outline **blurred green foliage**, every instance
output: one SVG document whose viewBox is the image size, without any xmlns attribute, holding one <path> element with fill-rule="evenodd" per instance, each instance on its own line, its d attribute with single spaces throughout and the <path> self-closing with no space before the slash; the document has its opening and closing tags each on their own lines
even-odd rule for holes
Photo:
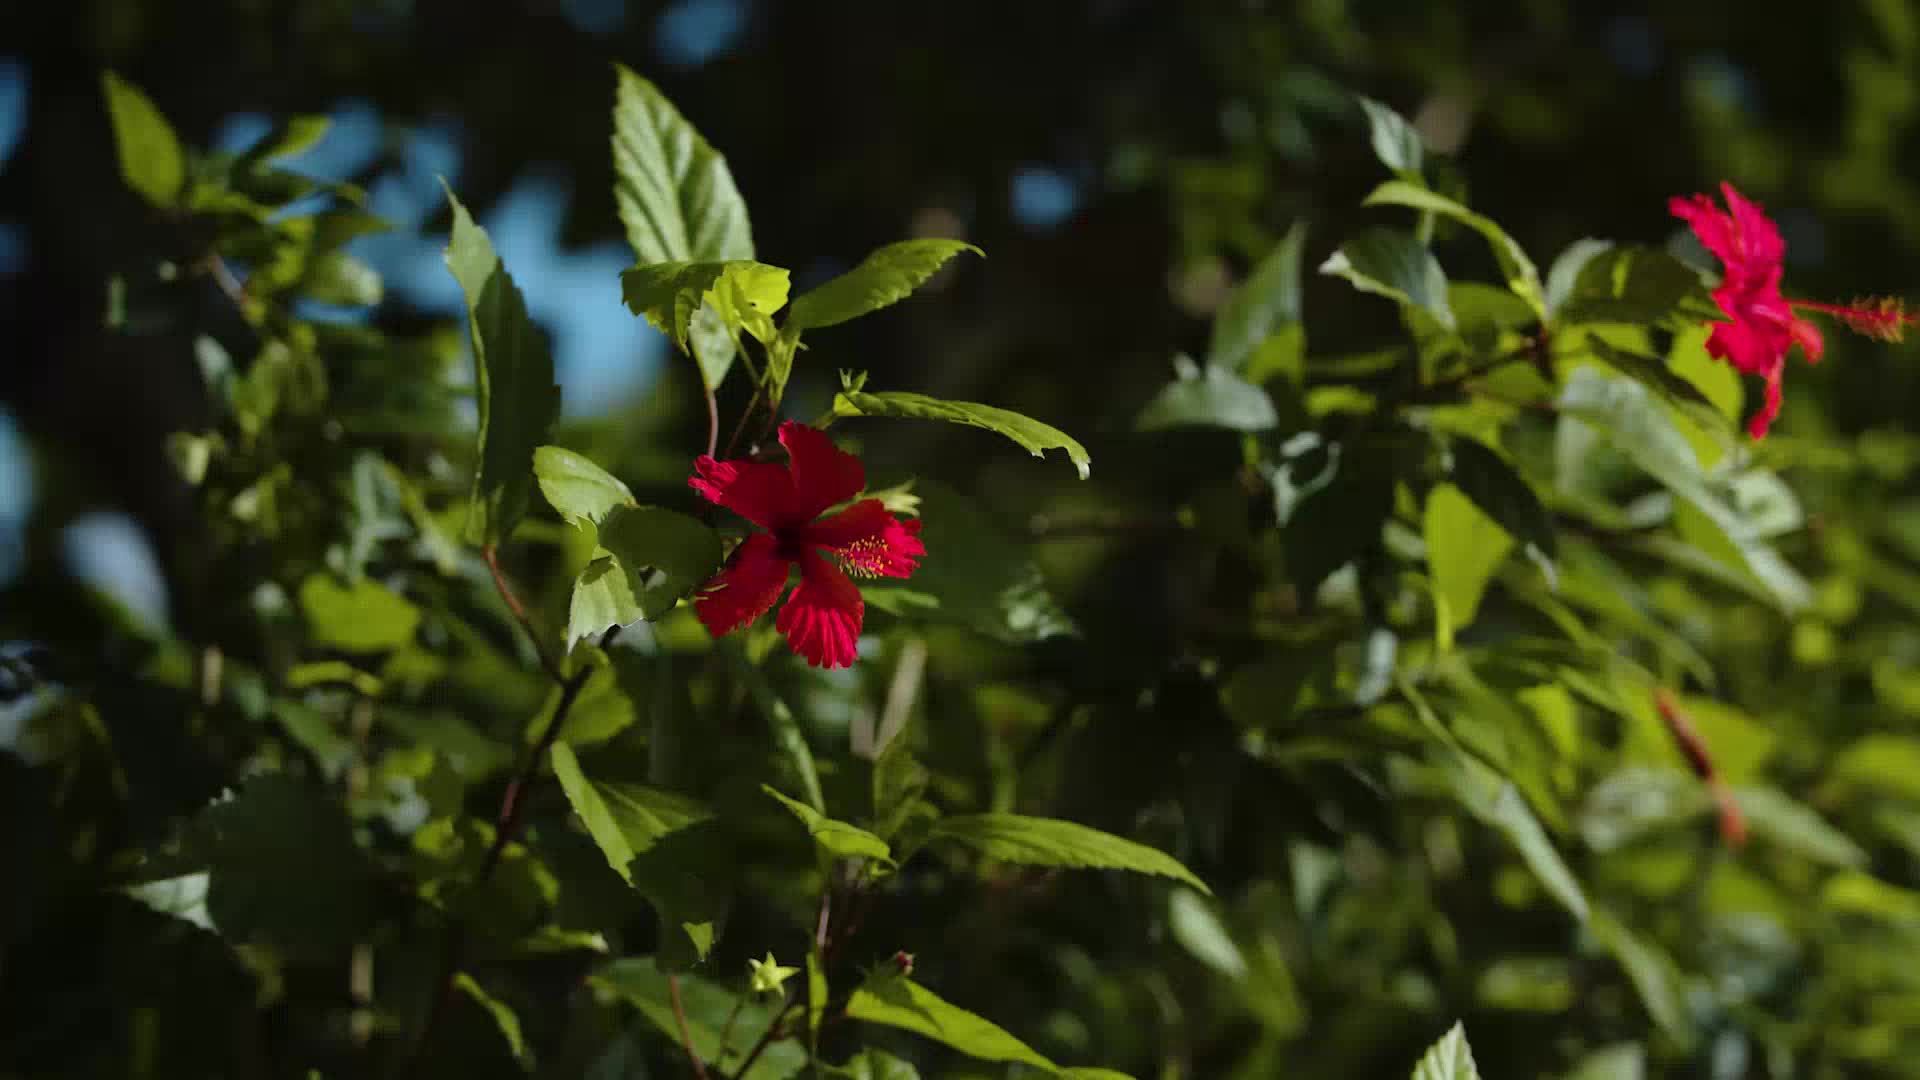
<svg viewBox="0 0 1920 1080">
<path fill-rule="evenodd" d="M 1728 177 L 1782 220 L 1790 295 L 1904 294 L 1920 233 L 1913 165 L 1915 12 L 1894 0 L 1843 5 L 1844 19 L 1706 3 L 1635 15 L 1574 3 L 937 6 L 739 4 L 741 36 L 699 65 L 660 49 L 678 5 L 594 30 L 583 6 L 213 2 L 193 21 L 155 5 L 108 0 L 11 15 L 32 77 L 23 150 L 0 176 L 0 210 L 31 228 L 30 261 L 6 313 L 23 332 L 0 395 L 31 441 L 36 482 L 23 574 L 1 587 L 0 1074 L 27 1076 L 691 1075 L 740 1076 L 1331 1076 L 1914 1076 L 1920 987 L 1920 509 L 1909 353 L 1830 332 L 1822 366 L 1790 365 L 1786 414 L 1763 443 L 1741 433 L 1758 391 L 1704 351 L 1711 266 L 1664 203 Z M 863 452 L 872 496 L 924 523 L 921 573 L 869 584 L 860 663 L 828 673 L 788 655 L 769 620 L 714 642 L 682 602 L 742 531 L 684 488 L 702 449 L 767 446 L 774 406 Z M 561 416 L 550 343 L 471 207 L 491 207 L 529 161 L 571 178 L 565 243 L 624 237 L 637 264 L 596 299 L 666 330 L 676 351 L 639 398 Z M 353 243 L 384 228 L 363 190 L 431 116 L 453 114 L 468 152 L 450 209 L 433 213 L 466 322 L 409 308 Z M 159 619 L 63 563 L 62 529 L 99 506 L 132 512 L 157 552 L 170 601 Z M 383 146 L 355 176 L 307 176 L 296 164 L 346 96 L 378 106 Z M 207 150 L 223 117 L 244 106 L 276 118 L 251 149 Z M 1072 206 L 1050 225 L 1019 194 L 1035 168 L 1067 186 Z M 329 319 L 313 303 L 374 309 L 364 322 Z"/>
</svg>

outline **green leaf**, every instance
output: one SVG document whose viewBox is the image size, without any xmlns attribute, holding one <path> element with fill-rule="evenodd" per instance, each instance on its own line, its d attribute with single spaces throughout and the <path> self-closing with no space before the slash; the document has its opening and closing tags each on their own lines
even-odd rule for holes
<svg viewBox="0 0 1920 1080">
<path fill-rule="evenodd" d="M 1851 741 L 1832 761 L 1827 771 L 1830 781 L 1847 789 L 1871 791 L 1909 800 L 1920 801 L 1920 738 L 1890 733 L 1872 733 Z"/>
<path fill-rule="evenodd" d="M 330 118 L 324 115 L 295 115 L 276 122 L 273 131 L 244 153 L 242 160 L 248 163 L 270 162 L 297 155 L 311 148 L 324 138 L 331 126 Z"/>
<path fill-rule="evenodd" d="M 1424 532 L 1435 607 L 1442 643 L 1450 643 L 1453 633 L 1472 623 L 1487 585 L 1513 546 L 1510 534 L 1451 484 L 1440 484 L 1431 489 L 1425 507 Z"/>
<path fill-rule="evenodd" d="M 1602 361 L 1655 390 L 1670 402 L 1684 410 L 1698 422 L 1712 430 L 1724 428 L 1725 415 L 1694 382 L 1671 370 L 1667 363 L 1656 357 L 1614 344 L 1596 335 L 1589 335 L 1586 340 Z"/>
<path fill-rule="evenodd" d="M 126 886 L 121 891 L 155 912 L 177 918 L 208 931 L 217 931 L 207 907 L 210 878 L 209 872 L 203 871 Z"/>
<path fill-rule="evenodd" d="M 371 306 L 379 304 L 383 296 L 382 276 L 369 265 L 354 256 L 338 250 L 324 253 L 310 263 L 298 289 L 300 294 L 310 299 L 324 303 L 352 306 Z"/>
<path fill-rule="evenodd" d="M 1557 315 L 1576 287 L 1580 274 L 1591 260 L 1611 250 L 1613 246 L 1612 242 L 1593 238 L 1583 238 L 1568 245 L 1554 261 L 1549 270 L 1546 288 L 1549 315 Z"/>
<path fill-rule="evenodd" d="M 1203 371 L 1184 355 L 1175 359 L 1177 378 L 1142 409 L 1135 422 L 1136 430 L 1154 430 L 1181 427 L 1214 427 L 1245 432 L 1268 431 L 1278 426 L 1278 417 L 1271 399 L 1265 391 L 1224 368 L 1209 364 Z"/>
<path fill-rule="evenodd" d="M 1439 1040 L 1428 1049 L 1417 1064 L 1412 1074 L 1413 1080 L 1479 1080 L 1480 1076 L 1462 1025 L 1456 1022 Z"/>
<path fill-rule="evenodd" d="M 1004 813 L 990 813 L 946 817 L 934 823 L 929 839 L 952 841 L 969 847 L 985 857 L 1022 864 L 1075 868 L 1124 870 L 1176 879 L 1210 895 L 1210 888 L 1182 864 L 1159 850 L 1069 821 Z"/>
<path fill-rule="evenodd" d="M 642 264 L 753 259 L 754 250 L 747 210 L 722 155 L 712 148 L 654 85 L 620 65 L 616 65 L 618 84 L 613 114 L 613 155 L 616 178 L 614 197 L 631 246 Z"/>
<path fill-rule="evenodd" d="M 546 500 L 571 524 L 600 523 L 614 507 L 637 507 L 632 491 L 622 482 L 582 455 L 558 446 L 540 446 L 534 450 L 533 465 L 536 478 Z"/>
<path fill-rule="evenodd" d="M 1596 936 L 1621 965 L 1651 1017 L 1659 1027 L 1684 1047 L 1692 1044 L 1694 1031 L 1687 1007 L 1683 977 L 1670 956 L 1634 935 L 1608 913 L 1600 912 L 1589 925 Z"/>
<path fill-rule="evenodd" d="M 780 1005 L 745 999 L 707 979 L 681 974 L 680 992 L 693 1049 L 709 1067 L 737 1080 L 784 1080 L 799 1073 L 808 1061 L 805 1047 L 790 1039 L 770 1044 L 744 1075 L 734 1077 L 752 1047 L 778 1017 Z M 590 977 L 591 984 L 600 992 L 634 1005 L 673 1047 L 680 1047 L 681 1035 L 666 972 L 651 956 L 615 960 Z M 726 1022 L 738 1006 L 738 1015 L 729 1031 Z M 685 1064 L 683 1050 L 679 1062 Z"/>
<path fill-rule="evenodd" d="M 1537 317 L 1544 320 L 1547 314 L 1544 291 L 1537 268 L 1517 242 L 1492 220 L 1422 186 L 1395 179 L 1376 188 L 1362 203 L 1367 206 L 1395 205 L 1444 216 L 1477 231 L 1487 240 L 1509 288 L 1532 308 Z"/>
<path fill-rule="evenodd" d="M 797 298 L 785 326 L 792 332 L 836 325 L 903 300 L 939 270 L 950 259 L 963 251 L 985 256 L 979 248 L 961 241 L 941 238 L 925 238 L 897 242 L 875 250 L 855 268 L 828 281 Z"/>
<path fill-rule="evenodd" d="M 893 862 L 891 848 L 881 838 L 854 825 L 827 817 L 806 804 L 790 798 L 772 787 L 762 784 L 762 791 L 779 801 L 802 823 L 823 852 L 833 857 L 878 859 L 889 863 Z"/>
<path fill-rule="evenodd" d="M 300 781 L 285 773 L 269 773 L 250 779 L 236 794 L 209 805 L 189 822 L 186 850 L 209 865 L 211 877 L 205 897 L 207 912 L 223 937 L 236 943 L 269 943 L 296 955 L 331 957 L 366 934 L 374 920 L 374 875 L 336 798 L 320 786 Z"/>
<path fill-rule="evenodd" d="M 1249 970 L 1246 958 L 1218 915 L 1203 897 L 1189 889 L 1175 889 L 1169 894 L 1168 927 L 1174 939 L 1195 959 L 1216 973 L 1230 979 L 1243 979 Z"/>
<path fill-rule="evenodd" d="M 1352 236 L 1319 267 L 1320 273 L 1345 278 L 1358 289 L 1423 309 L 1448 331 L 1455 329 L 1455 318 L 1447 302 L 1447 277 L 1434 256 L 1413 235 L 1383 227 L 1371 227 Z"/>
<path fill-rule="evenodd" d="M 186 179 L 186 156 L 174 131 L 153 103 L 144 93 L 111 72 L 103 72 L 103 88 L 114 134 L 120 173 L 128 185 L 150 203 L 159 207 L 170 207 L 178 204 Z"/>
<path fill-rule="evenodd" d="M 693 800 L 639 784 L 594 782 L 585 775 L 573 750 L 565 740 L 556 740 L 550 751 L 550 762 L 567 800 L 610 865 L 629 885 L 634 883 L 631 867 L 636 857 L 645 852 L 667 834 L 710 817 L 706 808 Z"/>
<path fill-rule="evenodd" d="M 1324 579 L 1380 543 L 1382 526 L 1392 514 L 1397 480 L 1393 456 L 1386 448 L 1359 444 L 1338 444 L 1328 459 L 1331 464 L 1324 478 L 1315 478 L 1291 506 L 1282 531 L 1288 573 L 1304 601 L 1311 601 Z"/>
<path fill-rule="evenodd" d="M 1015 412 L 981 404 L 941 400 L 917 393 L 901 392 L 868 393 L 849 389 L 835 396 L 833 412 L 836 417 L 895 417 L 936 420 L 969 425 L 996 432 L 1014 441 L 1036 457 L 1042 457 L 1046 449 L 1063 448 L 1083 479 L 1090 475 L 1090 457 L 1080 443 L 1055 428 Z"/>
<path fill-rule="evenodd" d="M 487 1012 L 506 1041 L 515 1061 L 524 1068 L 532 1068 L 532 1053 L 525 1040 L 518 1017 L 510 1007 L 489 993 L 466 972 L 460 972 L 455 975 L 454 985 L 473 1000 Z"/>
<path fill-rule="evenodd" d="M 1558 547 L 1550 516 L 1531 486 L 1504 457 L 1478 441 L 1462 438 L 1448 442 L 1451 464 L 1450 477 L 1460 490 L 1517 541 L 1534 544 L 1544 555 L 1552 556 Z"/>
<path fill-rule="evenodd" d="M 1296 222 L 1273 250 L 1249 274 L 1222 303 L 1213 324 L 1207 358 L 1209 366 L 1232 372 L 1247 371 L 1257 351 L 1285 327 L 1297 326 L 1301 319 L 1301 269 L 1307 232 L 1305 222 Z"/>
<path fill-rule="evenodd" d="M 1561 1080 L 1644 1080 L 1646 1073 L 1646 1051 L 1642 1043 L 1628 1042 L 1608 1046 L 1586 1055 Z"/>
<path fill-rule="evenodd" d="M 645 618 L 636 596 L 632 580 L 618 558 L 608 555 L 593 559 L 576 578 L 570 597 L 568 623 L 562 646 L 570 651 L 576 642 L 603 633 L 613 626 L 626 626 Z"/>
<path fill-rule="evenodd" d="M 1493 770 L 1470 756 L 1454 753 L 1445 757 L 1445 772 L 1454 795 L 1474 817 L 1504 833 L 1541 884 L 1580 921 L 1585 922 L 1591 913 L 1584 892 L 1519 790 Z"/>
<path fill-rule="evenodd" d="M 623 300 L 629 309 L 672 338 L 683 351 L 693 351 L 689 340 L 695 329 L 696 314 L 707 322 L 699 327 L 702 352 L 695 351 L 708 385 L 717 386 L 733 357 L 714 341 L 722 327 L 733 338 L 743 331 L 766 343 L 777 335 L 770 315 L 786 304 L 790 286 L 789 270 L 749 260 L 642 264 L 621 272 Z"/>
<path fill-rule="evenodd" d="M 1609 377 L 1590 365 L 1572 371 L 1558 400 L 1563 424 L 1589 423 L 1599 430 L 1616 449 L 1681 499 L 1674 512 L 1683 536 L 1696 545 L 1708 545 L 1707 550 L 1723 564 L 1762 588 L 1780 610 L 1792 614 L 1811 602 L 1811 588 L 1777 553 L 1754 536 L 1751 527 L 1723 494 L 1709 484 L 1691 443 L 1639 382 L 1623 377 Z"/>
<path fill-rule="evenodd" d="M 316 572 L 303 581 L 299 593 L 300 605 L 317 644 L 354 652 L 374 652 L 401 647 L 412 640 L 422 614 L 409 600 L 366 578 L 351 585 L 342 585 L 328 573 Z"/>
<path fill-rule="evenodd" d="M 883 1051 L 868 1048 L 835 1070 L 838 1076 L 845 1080 L 921 1080 L 920 1073 L 911 1064 Z"/>
<path fill-rule="evenodd" d="M 905 976 L 884 971 L 866 981 L 851 997 L 845 1009 L 849 1018 L 908 1031 L 939 1042 L 970 1057 L 990 1061 L 1019 1062 L 1057 1075 L 1059 1067 L 1010 1033 L 977 1014 L 950 1003 Z"/>
<path fill-rule="evenodd" d="M 1752 833 L 1812 861 L 1843 869 L 1864 869 L 1870 861 L 1868 852 L 1825 820 L 1814 810 L 1775 789 L 1767 787 L 1741 787 L 1734 791 L 1736 802 Z M 1721 745 L 1709 739 L 1709 745 Z"/>
<path fill-rule="evenodd" d="M 1397 111 L 1382 103 L 1361 95 L 1358 100 L 1367 117 L 1373 151 L 1380 162 L 1395 173 L 1408 174 L 1417 179 L 1423 167 L 1424 145 L 1420 135 Z"/>
<path fill-rule="evenodd" d="M 467 537 L 470 542 L 492 545 L 506 538 L 525 511 L 533 482 L 532 459 L 535 447 L 548 442 L 561 405 L 548 343 L 529 317 L 522 295 L 494 252 L 489 238 L 449 189 L 454 221 L 445 261 L 465 294 L 474 348 L 479 419 L 479 460 L 474 477 Z"/>
<path fill-rule="evenodd" d="M 1679 330 L 1725 317 L 1695 270 L 1665 252 L 1649 247 L 1614 247 L 1586 255 L 1560 303 L 1552 312 L 1555 325 L 1568 326 L 1586 323 L 1611 323 Z"/>
<path fill-rule="evenodd" d="M 873 804 L 873 829 L 881 839 L 890 841 L 911 818 L 917 807 L 924 805 L 921 800 L 929 781 L 929 773 L 915 758 L 908 748 L 904 732 L 897 734 L 888 742 L 874 762 L 871 783 L 871 796 Z"/>
<path fill-rule="evenodd" d="M 1049 591 L 1043 575 L 1025 546 L 1009 535 L 977 502 L 933 481 L 921 480 L 917 486 L 923 528 L 920 537 L 930 553 L 912 578 L 900 584 L 863 584 L 861 592 L 870 606 L 902 618 L 955 623 L 1008 644 L 1026 644 L 1078 634 L 1078 628 Z"/>
<path fill-rule="evenodd" d="M 721 565 L 722 543 L 716 531 L 691 516 L 655 507 L 617 507 L 609 511 L 599 527 L 599 544 L 616 558 L 632 580 L 641 611 L 649 621 L 662 617 L 683 597 L 708 580 Z"/>
</svg>

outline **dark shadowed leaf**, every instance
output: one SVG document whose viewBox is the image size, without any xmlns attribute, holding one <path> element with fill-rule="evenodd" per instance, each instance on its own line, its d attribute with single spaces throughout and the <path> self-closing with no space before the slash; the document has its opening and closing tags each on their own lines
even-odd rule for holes
<svg viewBox="0 0 1920 1080">
<path fill-rule="evenodd" d="M 495 254 L 491 242 L 457 198 L 448 192 L 455 219 L 445 260 L 465 295 L 474 349 L 479 420 L 479 460 L 473 483 L 473 501 L 467 528 L 468 541 L 490 545 L 506 538 L 525 511 L 533 483 L 533 451 L 548 441 L 561 404 L 548 343 L 529 317 L 522 295 Z"/>
<path fill-rule="evenodd" d="M 1257 349 L 1286 327 L 1299 325 L 1301 318 L 1301 269 L 1307 230 L 1304 222 L 1296 222 L 1277 245 L 1230 294 L 1216 314 L 1207 355 L 1208 365 L 1235 372 L 1246 370 Z"/>
<path fill-rule="evenodd" d="M 1455 328 L 1455 318 L 1448 304 L 1446 275 L 1430 251 L 1410 234 L 1383 227 L 1372 227 L 1353 235 L 1319 267 L 1321 273 L 1344 278 L 1360 290 L 1421 307 L 1447 331 Z"/>
</svg>

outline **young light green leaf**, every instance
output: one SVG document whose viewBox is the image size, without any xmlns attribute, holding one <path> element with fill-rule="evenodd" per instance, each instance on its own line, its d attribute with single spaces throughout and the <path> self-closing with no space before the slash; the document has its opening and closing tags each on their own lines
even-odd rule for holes
<svg viewBox="0 0 1920 1080">
<path fill-rule="evenodd" d="M 1547 314 L 1544 291 L 1537 268 L 1517 242 L 1492 220 L 1422 186 L 1396 180 L 1381 185 L 1364 200 L 1363 205 L 1396 205 L 1447 217 L 1479 232 L 1488 242 L 1510 289 L 1532 308 L 1537 317 L 1544 320 Z"/>
<path fill-rule="evenodd" d="M 571 806 L 613 870 L 631 885 L 633 881 L 630 865 L 638 851 L 615 819 L 606 802 L 584 774 L 571 747 L 563 740 L 555 740 L 549 752 L 551 766 Z"/>
<path fill-rule="evenodd" d="M 798 331 L 836 325 L 903 300 L 939 270 L 950 259 L 963 251 L 985 256 L 979 248 L 961 241 L 941 238 L 925 238 L 897 242 L 875 250 L 855 268 L 828 281 L 795 299 L 786 325 L 789 330 Z"/>
<path fill-rule="evenodd" d="M 1143 431 L 1182 427 L 1214 427 L 1251 433 L 1274 429 L 1278 424 L 1278 417 L 1268 392 L 1221 367 L 1210 364 L 1203 371 L 1182 355 L 1175 362 L 1177 377 L 1143 408 L 1135 422 L 1136 430 Z"/>
<path fill-rule="evenodd" d="M 447 192 L 455 219 L 445 261 L 465 294 L 474 348 L 479 419 L 479 462 L 475 472 L 467 537 L 471 543 L 494 544 L 506 538 L 525 510 L 532 489 L 534 448 L 548 441 L 561 405 L 548 343 L 529 317 L 522 295 L 496 255 L 489 238 L 451 191 Z"/>
<path fill-rule="evenodd" d="M 458 972 L 455 977 L 455 986 L 488 1013 L 506 1042 L 514 1060 L 524 1068 L 530 1068 L 532 1064 L 531 1048 L 526 1043 L 518 1017 L 511 1007 L 489 993 L 467 972 Z"/>
<path fill-rule="evenodd" d="M 1447 277 L 1432 253 L 1409 234 L 1382 227 L 1371 227 L 1352 236 L 1319 267 L 1321 273 L 1344 278 L 1360 290 L 1422 308 L 1444 328 L 1453 331 L 1456 322 L 1447 300 Z"/>
<path fill-rule="evenodd" d="M 630 243 L 640 263 L 752 260 L 754 250 L 747 210 L 722 155 L 713 149 L 655 86 L 622 65 L 616 65 L 618 83 L 614 108 L 612 147 L 616 176 L 615 201 Z"/>
<path fill-rule="evenodd" d="M 791 281 L 788 270 L 748 260 L 638 264 L 620 274 L 625 305 L 674 340 L 682 350 L 687 352 L 696 314 L 703 306 L 711 308 L 713 318 L 732 335 L 744 331 L 763 342 L 770 341 L 776 333 L 770 316 L 786 303 Z"/>
<path fill-rule="evenodd" d="M 299 591 L 300 605 L 317 645 L 355 652 L 375 652 L 401 647 L 411 640 L 422 616 L 418 608 L 404 597 L 367 578 L 350 585 L 343 585 L 327 572 L 316 572 L 303 581 Z"/>
<path fill-rule="evenodd" d="M 101 79 L 114 134 L 120 172 L 127 184 L 150 203 L 160 208 L 178 204 L 186 179 L 186 156 L 174 131 L 149 98 L 141 91 L 111 72 L 104 72 Z"/>
<path fill-rule="evenodd" d="M 1417 1064 L 1412 1074 L 1413 1080 L 1480 1080 L 1480 1076 L 1461 1024 L 1456 1022 L 1440 1039 L 1428 1049 Z"/>
<path fill-rule="evenodd" d="M 1247 960 L 1218 914 L 1204 897 L 1189 889 L 1178 888 L 1169 893 L 1168 926 L 1174 939 L 1195 959 L 1218 974 L 1233 980 L 1244 978 L 1248 970 Z"/>
<path fill-rule="evenodd" d="M 1373 151 L 1380 162 L 1395 173 L 1417 180 L 1423 167 L 1424 143 L 1418 132 L 1399 112 L 1384 104 L 1361 95 L 1358 100 L 1367 117 Z"/>
<path fill-rule="evenodd" d="M 871 977 L 853 993 L 845 1009 L 849 1018 L 908 1031 L 932 1039 L 968 1056 L 987 1061 L 1019 1062 L 1056 1075 L 1060 1070 L 1054 1063 L 1005 1030 L 981 1016 L 945 1000 L 909 978 L 887 971 Z"/>
<path fill-rule="evenodd" d="M 929 839 L 950 841 L 967 846 L 985 857 L 1023 864 L 1074 868 L 1124 870 L 1176 879 L 1210 895 L 1211 889 L 1185 866 L 1159 850 L 1073 822 L 1005 813 L 989 813 L 948 817 L 934 823 Z"/>
<path fill-rule="evenodd" d="M 1213 324 L 1207 356 L 1208 365 L 1236 372 L 1246 370 L 1256 351 L 1283 328 L 1301 323 L 1301 270 L 1307 230 L 1305 222 L 1296 222 L 1273 249 L 1222 303 Z"/>
<path fill-rule="evenodd" d="M 872 858 L 891 863 L 893 859 L 890 846 L 879 837 L 852 824 L 827 817 L 806 804 L 790 798 L 771 786 L 762 784 L 762 790 L 785 806 L 804 826 L 821 849 L 830 856 L 848 858 Z"/>
<path fill-rule="evenodd" d="M 1870 861 L 1869 853 L 1849 837 L 1830 824 L 1814 810 L 1771 787 L 1743 786 L 1734 791 L 1737 804 L 1753 835 L 1815 862 L 1844 869 L 1864 869 Z"/>
<path fill-rule="evenodd" d="M 125 886 L 121 891 L 155 912 L 175 917 L 205 930 L 217 932 L 206 904 L 210 881 L 210 872 L 202 871 Z"/>
<path fill-rule="evenodd" d="M 1453 484 L 1438 484 L 1429 492 L 1424 513 L 1424 530 L 1433 595 L 1442 643 L 1450 643 L 1452 634 L 1472 623 L 1489 580 L 1512 548 L 1513 539 L 1498 522 L 1484 513 Z"/>
<path fill-rule="evenodd" d="M 1090 475 L 1090 456 L 1081 444 L 1057 429 L 1016 412 L 976 403 L 948 401 L 910 392 L 868 393 L 851 389 L 836 395 L 833 410 L 835 417 L 898 417 L 937 420 L 974 426 L 998 433 L 1012 440 L 1038 458 L 1048 449 L 1064 449 L 1083 480 Z"/>
<path fill-rule="evenodd" d="M 292 115 L 275 123 L 274 130 L 245 152 L 241 160 L 248 164 L 270 162 L 297 155 L 311 148 L 325 137 L 331 125 L 329 117 L 322 115 Z"/>
<path fill-rule="evenodd" d="M 1546 297 L 1549 314 L 1556 315 L 1573 292 L 1581 273 L 1589 262 L 1613 248 L 1612 242 L 1593 238 L 1583 238 L 1568 245 L 1554 261 L 1549 270 L 1546 283 Z"/>
<path fill-rule="evenodd" d="M 548 445 L 536 448 L 533 455 L 534 473 L 543 494 L 564 520 L 576 525 L 587 523 L 598 524 L 615 507 L 634 507 L 638 505 L 627 485 L 584 456 L 561 447 Z"/>
</svg>

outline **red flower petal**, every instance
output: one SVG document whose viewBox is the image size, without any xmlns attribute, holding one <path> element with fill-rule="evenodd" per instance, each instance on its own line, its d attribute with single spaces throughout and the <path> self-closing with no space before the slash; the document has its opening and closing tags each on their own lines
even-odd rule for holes
<svg viewBox="0 0 1920 1080">
<path fill-rule="evenodd" d="M 1749 436 L 1757 440 L 1765 437 L 1773 421 L 1782 409 L 1783 397 L 1784 357 L 1765 374 L 1766 381 L 1764 401 L 1762 407 L 1749 422 Z"/>
<path fill-rule="evenodd" d="M 1696 237 L 1707 250 L 1730 268 L 1742 261 L 1733 218 L 1715 205 L 1704 193 L 1690 196 L 1675 196 L 1669 199 L 1669 212 L 1688 223 Z"/>
<path fill-rule="evenodd" d="M 795 492 L 792 521 L 810 521 L 830 507 L 851 497 L 865 487 L 864 468 L 858 457 L 838 449 L 824 432 L 804 424 L 788 420 L 779 428 L 779 440 L 788 452 L 791 464 L 792 485 Z"/>
<path fill-rule="evenodd" d="M 1726 261 L 1760 270 L 1779 267 L 1784 258 L 1785 246 L 1776 226 L 1764 213 L 1759 205 L 1746 199 L 1729 183 L 1723 181 L 1720 187 L 1730 209 L 1738 253 L 1737 257 Z"/>
<path fill-rule="evenodd" d="M 771 528 L 796 520 L 793 481 L 788 469 L 777 464 L 745 461 L 720 461 L 703 454 L 695 460 L 695 475 L 689 478 L 689 485 L 704 498 L 764 527 Z M 815 511 L 797 519 L 806 520 L 817 515 Z"/>
<path fill-rule="evenodd" d="M 1789 326 L 1790 335 L 1794 343 L 1800 346 L 1808 362 L 1817 363 L 1821 359 L 1824 349 L 1823 338 L 1818 328 L 1808 320 L 1794 317 Z"/>
<path fill-rule="evenodd" d="M 804 537 L 806 545 L 825 548 L 833 553 L 851 573 L 863 575 L 906 578 L 917 569 L 917 559 L 925 555 L 926 549 L 918 537 L 921 523 L 916 518 L 903 523 L 886 511 L 881 501 L 869 499 L 855 503 L 839 513 L 817 520 L 805 528 Z"/>
<path fill-rule="evenodd" d="M 808 551 L 800 559 L 802 580 L 779 613 L 776 626 L 787 638 L 793 653 L 804 656 L 811 666 L 833 668 L 851 666 L 857 656 L 857 643 L 863 621 L 864 603 L 857 588 L 845 574 L 815 553 Z"/>
<path fill-rule="evenodd" d="M 696 615 L 716 638 L 753 621 L 772 607 L 788 583 L 790 563 L 779 556 L 777 540 L 766 534 L 756 534 L 747 538 L 735 551 L 725 567 L 699 590 L 693 601 Z"/>
</svg>

